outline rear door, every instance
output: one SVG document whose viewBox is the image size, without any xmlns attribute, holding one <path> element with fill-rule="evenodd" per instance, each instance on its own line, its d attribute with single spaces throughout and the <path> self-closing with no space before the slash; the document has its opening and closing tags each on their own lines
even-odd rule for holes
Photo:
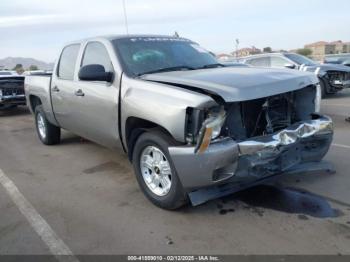
<svg viewBox="0 0 350 262">
<path fill-rule="evenodd" d="M 118 128 L 118 106 L 119 84 L 119 78 L 114 69 L 111 59 L 112 56 L 115 56 L 111 48 L 107 49 L 106 44 L 98 41 L 92 41 L 85 44 L 81 61 L 79 67 L 94 64 L 102 65 L 105 69 L 106 72 L 113 72 L 114 78 L 112 83 L 110 83 L 99 81 L 84 81 L 78 80 L 74 86 L 74 100 L 72 104 L 74 108 L 75 131 L 82 136 L 103 145 L 110 147 L 120 147 L 120 142 Z"/>
<path fill-rule="evenodd" d="M 75 98 L 74 92 L 76 83 L 74 77 L 77 65 L 77 61 L 80 49 L 80 44 L 74 44 L 67 46 L 63 49 L 58 63 L 54 73 L 52 77 L 51 92 L 53 110 L 55 114 L 55 117 L 61 127 L 71 131 L 75 131 L 75 122 L 73 109 L 73 105 Z"/>
</svg>

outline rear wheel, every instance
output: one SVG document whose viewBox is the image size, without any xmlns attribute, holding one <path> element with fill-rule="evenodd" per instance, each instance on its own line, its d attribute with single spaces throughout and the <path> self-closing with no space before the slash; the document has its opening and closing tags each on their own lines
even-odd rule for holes
<svg viewBox="0 0 350 262">
<path fill-rule="evenodd" d="M 132 160 L 137 180 L 143 192 L 150 201 L 161 208 L 172 210 L 180 207 L 186 204 L 187 200 L 187 196 L 184 191 L 175 169 L 168 151 L 168 148 L 171 144 L 170 139 L 161 132 L 146 132 L 139 137 L 134 147 Z"/>
<path fill-rule="evenodd" d="M 39 137 L 40 140 L 46 145 L 52 145 L 60 143 L 61 130 L 60 128 L 56 126 L 51 124 L 46 118 L 45 114 L 43 110 L 42 105 L 40 105 L 35 108 L 35 121 L 37 133 Z"/>
</svg>

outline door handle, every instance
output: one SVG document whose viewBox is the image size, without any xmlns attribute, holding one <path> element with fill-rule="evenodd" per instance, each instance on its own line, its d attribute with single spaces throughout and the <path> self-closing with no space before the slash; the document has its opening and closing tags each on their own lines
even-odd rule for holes
<svg viewBox="0 0 350 262">
<path fill-rule="evenodd" d="M 75 91 L 75 95 L 78 96 L 84 96 L 85 95 L 81 89 L 79 89 Z"/>
<path fill-rule="evenodd" d="M 52 89 L 53 92 L 58 92 L 61 90 L 56 86 L 55 85 Z"/>
</svg>

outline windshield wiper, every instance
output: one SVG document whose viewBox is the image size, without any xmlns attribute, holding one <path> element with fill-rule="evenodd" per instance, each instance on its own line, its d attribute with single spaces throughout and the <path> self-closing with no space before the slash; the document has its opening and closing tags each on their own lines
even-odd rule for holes
<svg viewBox="0 0 350 262">
<path fill-rule="evenodd" d="M 216 63 L 214 64 L 209 64 L 196 68 L 197 69 L 203 69 L 214 68 L 221 67 L 225 67 L 225 66 L 224 64 Z"/>
<path fill-rule="evenodd" d="M 141 73 L 140 73 L 136 76 L 141 76 L 146 74 L 150 74 L 164 72 L 176 71 L 185 70 L 195 70 L 195 68 L 188 66 L 176 66 L 172 67 L 162 68 L 159 69 L 148 71 Z"/>
</svg>

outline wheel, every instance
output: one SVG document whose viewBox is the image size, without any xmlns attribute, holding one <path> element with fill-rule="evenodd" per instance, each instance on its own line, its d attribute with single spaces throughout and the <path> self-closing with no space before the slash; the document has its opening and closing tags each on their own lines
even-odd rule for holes
<svg viewBox="0 0 350 262">
<path fill-rule="evenodd" d="M 41 142 L 45 144 L 46 145 L 52 145 L 60 143 L 61 128 L 60 130 L 60 128 L 56 126 L 51 124 L 46 118 L 45 114 L 43 110 L 42 105 L 40 105 L 35 108 L 35 120 L 37 133 Z"/>
<path fill-rule="evenodd" d="M 171 210 L 179 208 L 187 203 L 187 195 L 184 191 L 175 169 L 168 151 L 168 148 L 171 144 L 171 140 L 161 132 L 144 132 L 138 139 L 134 147 L 132 160 L 135 173 L 139 186 L 148 199 L 157 206 L 166 209 Z"/>
</svg>

